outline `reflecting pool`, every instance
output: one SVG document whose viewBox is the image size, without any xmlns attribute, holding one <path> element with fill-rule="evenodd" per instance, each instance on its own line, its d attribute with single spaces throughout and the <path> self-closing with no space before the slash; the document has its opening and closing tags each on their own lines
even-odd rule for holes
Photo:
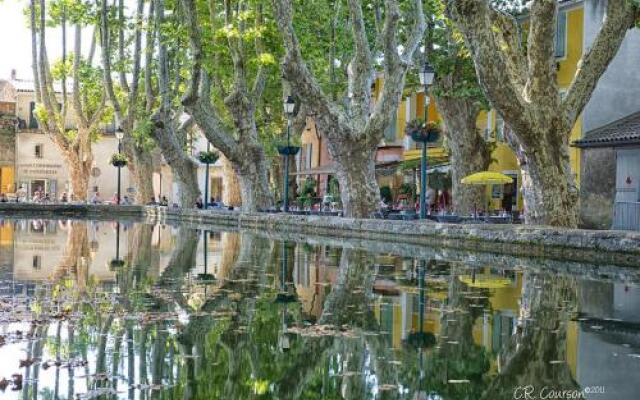
<svg viewBox="0 0 640 400">
<path fill-rule="evenodd" d="M 202 231 L 183 227 L 126 222 L 61 220 L 0 220 L 0 399 L 539 399 L 552 398 L 637 399 L 640 379 L 640 270 L 439 249 L 389 248 L 388 244 L 271 236 L 263 232 Z"/>
</svg>

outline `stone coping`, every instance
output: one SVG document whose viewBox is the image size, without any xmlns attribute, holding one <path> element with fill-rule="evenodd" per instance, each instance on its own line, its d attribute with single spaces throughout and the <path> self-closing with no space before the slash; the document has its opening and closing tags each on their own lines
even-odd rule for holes
<svg viewBox="0 0 640 400">
<path fill-rule="evenodd" d="M 150 206 L 131 206 L 62 204 L 0 203 L 0 216 L 50 218 L 60 217 L 106 219 L 121 218 L 144 219 L 150 222 L 185 223 L 201 227 L 223 227 L 258 232 L 278 233 L 287 237 L 300 236 L 333 239 L 338 242 L 348 240 L 368 241 L 372 247 L 377 242 L 381 248 L 391 244 L 410 245 L 414 247 L 449 248 L 532 257 L 541 257 L 636 267 L 640 265 L 640 232 L 614 231 L 601 231 L 520 225 L 460 224 L 439 223 L 430 221 L 406 221 L 344 218 L 340 217 L 256 213 L 244 214 L 237 211 L 180 209 Z"/>
<path fill-rule="evenodd" d="M 344 218 L 339 217 L 274 214 L 261 213 L 243 214 L 236 212 L 212 210 L 185 210 L 160 207 L 146 207 L 148 220 L 156 222 L 176 222 L 193 224 L 200 227 L 213 226 L 223 226 L 258 232 L 280 232 L 291 236 L 302 235 L 306 237 L 329 238 L 340 240 L 353 240 L 357 239 L 378 242 L 385 245 L 391 243 L 418 246 L 455 248 L 475 251 L 490 252 L 532 257 L 548 257 L 556 259 L 602 263 L 633 267 L 640 266 L 640 233 L 623 231 L 602 231 L 521 225 L 461 224 L 440 223 L 429 221 L 406 221 Z"/>
<path fill-rule="evenodd" d="M 61 203 L 42 204 L 28 203 L 0 203 L 0 216 L 38 218 L 54 218 L 62 216 L 72 218 L 83 218 L 106 219 L 117 217 L 118 218 L 135 218 L 140 219 L 146 217 L 145 207 L 133 205 L 122 206 Z"/>
</svg>

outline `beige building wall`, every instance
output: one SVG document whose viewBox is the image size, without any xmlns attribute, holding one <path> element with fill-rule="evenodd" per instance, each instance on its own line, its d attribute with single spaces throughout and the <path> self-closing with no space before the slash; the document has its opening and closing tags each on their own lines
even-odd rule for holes
<svg viewBox="0 0 640 400">
<path fill-rule="evenodd" d="M 27 129 L 30 129 L 32 103 L 35 104 L 35 96 L 34 92 L 18 91 L 16 94 L 16 116 L 22 120 L 25 121 Z M 65 119 L 65 125 L 66 129 L 73 129 L 75 126 L 75 114 L 71 108 L 67 112 Z M 62 103 L 62 95 L 58 93 L 57 97 L 59 102 Z"/>
<path fill-rule="evenodd" d="M 16 175 L 15 179 L 17 187 L 27 190 L 31 197 L 39 187 L 59 199 L 63 192 L 69 193 L 70 189 L 69 173 L 65 160 L 57 146 L 47 134 L 27 132 L 21 132 L 16 135 Z M 117 169 L 109 164 L 110 156 L 117 151 L 117 139 L 113 136 L 105 135 L 92 145 L 92 150 L 94 157 L 94 166 L 89 186 L 90 196 L 96 190 L 100 192 L 102 200 L 110 200 L 117 190 Z M 122 191 L 124 197 L 130 190 L 128 168 L 122 168 Z"/>
</svg>

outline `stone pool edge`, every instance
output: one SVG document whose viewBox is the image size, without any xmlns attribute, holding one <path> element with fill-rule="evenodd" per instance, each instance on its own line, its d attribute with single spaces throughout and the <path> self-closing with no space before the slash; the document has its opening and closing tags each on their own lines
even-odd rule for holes
<svg viewBox="0 0 640 400">
<path fill-rule="evenodd" d="M 339 238 L 353 238 L 433 246 L 440 246 L 537 257 L 547 257 L 583 261 L 604 261 L 627 266 L 640 266 L 640 233 L 623 231 L 602 231 L 518 225 L 478 225 L 446 224 L 429 221 L 403 221 L 275 214 L 256 213 L 248 214 L 226 211 L 173 209 L 161 207 L 145 207 L 147 219 L 154 222 L 174 222 L 187 223 L 203 226 L 209 225 L 234 227 L 244 230 L 279 232 Z"/>
<path fill-rule="evenodd" d="M 596 262 L 609 262 L 619 265 L 640 266 L 640 232 L 614 231 L 601 231 L 518 225 L 477 225 L 445 224 L 428 221 L 403 221 L 275 214 L 257 213 L 246 214 L 230 211 L 183 209 L 149 206 L 121 206 L 99 205 L 0 203 L 0 216 L 18 217 L 57 218 L 61 217 L 76 218 L 110 219 L 114 217 L 146 220 L 152 222 L 187 223 L 200 226 L 225 226 L 252 231 L 285 232 L 289 234 L 309 235 L 336 238 L 352 238 L 430 246 L 438 246 L 533 257 L 550 257 L 559 259 Z"/>
</svg>

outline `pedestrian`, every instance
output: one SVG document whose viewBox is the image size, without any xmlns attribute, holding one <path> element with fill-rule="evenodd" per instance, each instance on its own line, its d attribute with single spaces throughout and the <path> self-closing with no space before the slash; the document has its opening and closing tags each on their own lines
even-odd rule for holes
<svg viewBox="0 0 640 400">
<path fill-rule="evenodd" d="M 195 204 L 198 209 L 202 209 L 203 208 L 203 204 L 202 197 L 198 197 L 196 201 L 196 204 Z"/>
<path fill-rule="evenodd" d="M 100 204 L 102 203 L 99 192 L 95 192 L 92 197 L 90 202 L 93 204 Z"/>
<path fill-rule="evenodd" d="M 63 192 L 61 197 L 60 200 L 61 203 L 66 203 L 68 202 L 67 193 L 65 192 Z"/>
</svg>

